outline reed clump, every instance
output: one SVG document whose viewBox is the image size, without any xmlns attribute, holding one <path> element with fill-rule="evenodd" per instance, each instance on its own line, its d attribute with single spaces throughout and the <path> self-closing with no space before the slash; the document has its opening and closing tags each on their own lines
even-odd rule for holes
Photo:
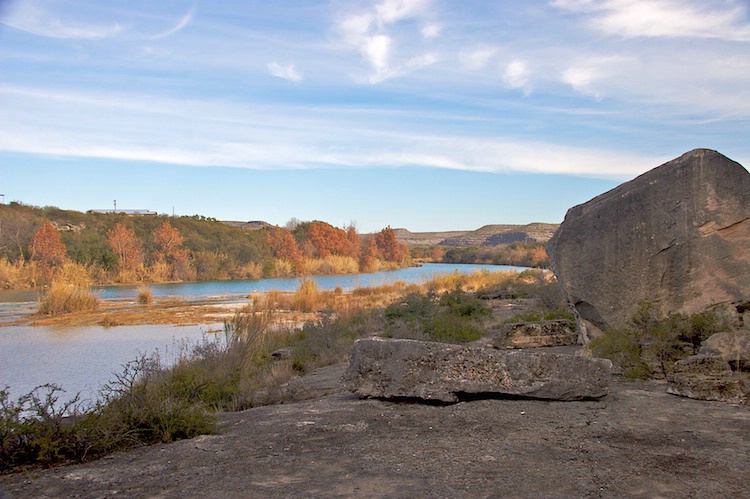
<svg viewBox="0 0 750 499">
<path fill-rule="evenodd" d="M 137 288 L 137 303 L 144 305 L 150 305 L 154 302 L 154 297 L 153 292 L 150 287 L 144 285 Z"/>
<path fill-rule="evenodd" d="M 40 300 L 39 315 L 56 315 L 97 310 L 101 302 L 91 291 L 91 282 L 88 271 L 85 266 L 67 261 L 54 276 L 51 284 Z"/>
</svg>

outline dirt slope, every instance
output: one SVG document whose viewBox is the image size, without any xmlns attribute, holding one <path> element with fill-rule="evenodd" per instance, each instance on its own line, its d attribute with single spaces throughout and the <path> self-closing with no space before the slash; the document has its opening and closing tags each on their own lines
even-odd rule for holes
<svg viewBox="0 0 750 499">
<path fill-rule="evenodd" d="M 750 497 L 747 486 L 750 463 L 750 408 L 696 401 L 665 394 L 663 383 L 632 383 L 615 379 L 610 396 L 596 402 L 547 402 L 528 400 L 479 400 L 443 406 L 359 400 L 341 391 L 309 401 L 221 415 L 221 434 L 136 450 L 91 463 L 0 478 L 0 486 L 11 497 L 425 497 Z M 336 390 L 341 367 L 335 367 L 314 378 L 308 396 Z"/>
</svg>

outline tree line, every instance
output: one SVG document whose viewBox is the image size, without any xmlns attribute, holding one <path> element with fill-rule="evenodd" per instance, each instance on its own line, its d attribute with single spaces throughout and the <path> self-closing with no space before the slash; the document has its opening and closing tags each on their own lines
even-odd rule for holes
<svg viewBox="0 0 750 499">
<path fill-rule="evenodd" d="M 83 213 L 50 207 L 39 208 L 18 203 L 0 206 L 0 288 L 23 288 L 49 284 L 65 265 L 79 265 L 98 284 L 256 278 L 320 274 L 367 272 L 410 265 L 411 259 L 407 246 L 398 243 L 391 228 L 387 227 L 373 235 L 360 235 L 354 225 L 339 229 L 323 221 L 295 222 L 284 227 L 270 226 L 257 230 L 237 228 L 207 217 L 129 216 L 122 214 Z"/>
</svg>

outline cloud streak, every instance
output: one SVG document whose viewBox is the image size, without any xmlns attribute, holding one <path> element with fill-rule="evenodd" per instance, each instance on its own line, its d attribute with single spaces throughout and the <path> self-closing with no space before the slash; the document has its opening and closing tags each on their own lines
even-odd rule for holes
<svg viewBox="0 0 750 499">
<path fill-rule="evenodd" d="M 61 39 L 98 40 L 113 37 L 121 34 L 128 29 L 119 23 L 108 24 L 88 23 L 57 17 L 31 2 L 14 2 L 8 9 L 7 15 L 0 19 L 0 24 L 35 35 L 43 37 Z"/>
<path fill-rule="evenodd" d="M 748 19 L 747 5 L 733 1 L 715 2 L 684 0 L 556 0 L 553 4 L 557 7 L 590 15 L 588 26 L 607 34 L 626 37 L 678 37 L 711 38 L 738 41 L 750 41 L 750 23 Z"/>
<path fill-rule="evenodd" d="M 13 103 L 0 120 L 0 127 L 7 131 L 0 138 L 0 151 L 41 155 L 145 161 L 202 166 L 229 166 L 261 169 L 308 168 L 335 166 L 351 168 L 393 166 L 412 166 L 486 172 L 513 172 L 562 173 L 601 177 L 624 177 L 636 175 L 665 158 L 628 153 L 612 155 L 611 151 L 571 146 L 521 137 L 489 139 L 448 132 L 415 133 L 408 124 L 411 118 L 401 113 L 405 126 L 394 126 L 397 120 L 389 119 L 387 128 L 373 121 L 371 109 L 337 111 L 331 108 L 322 117 L 319 110 L 295 107 L 270 110 L 261 107 L 228 105 L 222 102 L 169 100 L 163 98 L 121 95 L 96 96 L 41 91 L 35 92 L 0 86 L 0 98 Z M 80 118 L 67 126 L 60 126 L 69 119 L 66 111 L 73 102 L 81 112 Z M 45 119 L 34 122 L 22 117 L 45 108 Z M 122 133 L 125 125 L 130 133 Z"/>
<path fill-rule="evenodd" d="M 303 80 L 303 75 L 295 68 L 294 64 L 284 65 L 278 63 L 274 61 L 267 64 L 270 75 L 280 78 L 297 83 Z"/>
<path fill-rule="evenodd" d="M 177 21 L 175 25 L 167 30 L 162 32 L 155 35 L 145 36 L 145 39 L 153 40 L 157 40 L 161 39 L 166 38 L 175 34 L 187 27 L 193 20 L 195 13 L 195 7 L 193 7 L 184 15 L 179 19 Z"/>
</svg>

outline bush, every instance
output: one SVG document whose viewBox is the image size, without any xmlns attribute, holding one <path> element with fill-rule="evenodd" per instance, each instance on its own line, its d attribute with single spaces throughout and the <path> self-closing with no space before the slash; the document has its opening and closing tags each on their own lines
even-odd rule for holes
<svg viewBox="0 0 750 499">
<path fill-rule="evenodd" d="M 643 301 L 625 329 L 606 329 L 603 335 L 592 340 L 588 346 L 596 356 L 608 358 L 623 368 L 623 375 L 629 378 L 660 378 L 669 373 L 677 360 L 695 354 L 703 341 L 713 334 L 728 328 L 729 324 L 721 315 L 719 309 L 711 309 L 690 316 L 673 312 L 664 317 L 658 313 L 653 303 L 647 301 Z"/>
<path fill-rule="evenodd" d="M 387 307 L 384 312 L 384 316 L 387 321 L 386 335 L 393 337 L 419 339 L 448 342 L 465 342 L 480 339 L 483 319 L 490 315 L 490 311 L 482 301 L 471 294 L 464 292 L 457 286 L 452 291 L 445 293 L 438 298 L 434 293 L 423 294 L 416 292 L 408 294 L 400 300 Z"/>
</svg>

